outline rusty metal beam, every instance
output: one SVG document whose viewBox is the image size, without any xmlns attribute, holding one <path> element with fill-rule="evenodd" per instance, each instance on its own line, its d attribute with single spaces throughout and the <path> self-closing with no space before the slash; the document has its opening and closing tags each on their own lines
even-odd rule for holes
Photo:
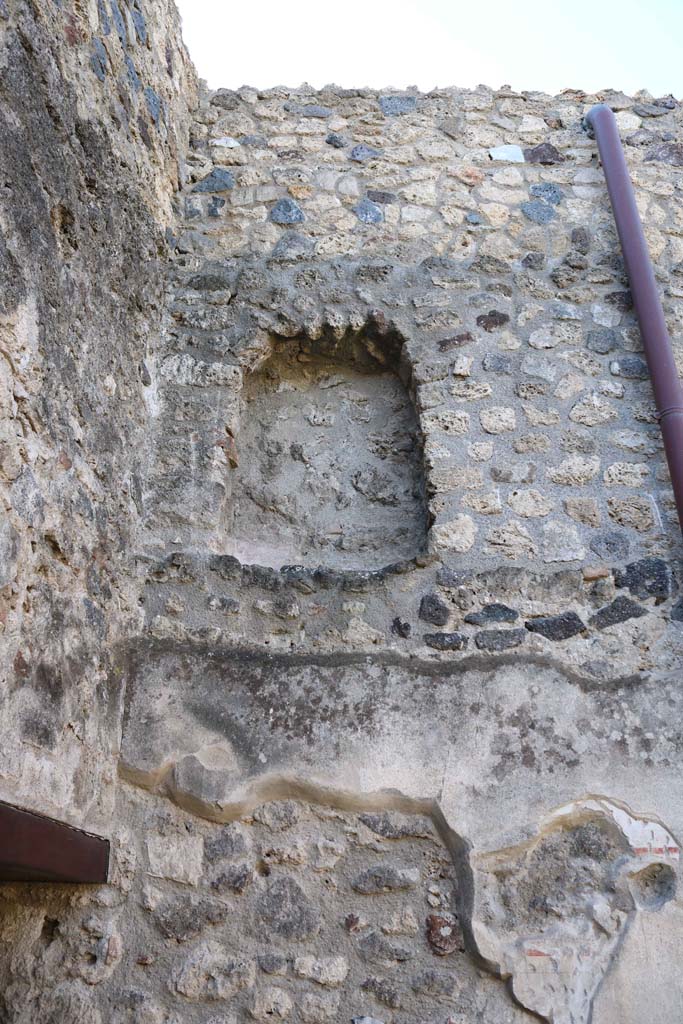
<svg viewBox="0 0 683 1024">
<path fill-rule="evenodd" d="M 90 834 L 58 821 L 0 802 L 0 881 L 83 883 L 97 884 L 107 882 L 110 846 L 108 840 Z"/>
</svg>

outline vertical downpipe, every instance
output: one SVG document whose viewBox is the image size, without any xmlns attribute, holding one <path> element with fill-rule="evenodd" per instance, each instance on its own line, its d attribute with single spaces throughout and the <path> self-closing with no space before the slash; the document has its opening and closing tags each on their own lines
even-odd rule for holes
<svg viewBox="0 0 683 1024">
<path fill-rule="evenodd" d="M 600 104 L 591 108 L 585 119 L 596 138 L 625 263 L 653 387 L 658 417 L 671 479 L 680 527 L 683 532 L 683 391 L 676 367 L 653 268 L 646 242 L 614 114 L 608 106 Z"/>
</svg>

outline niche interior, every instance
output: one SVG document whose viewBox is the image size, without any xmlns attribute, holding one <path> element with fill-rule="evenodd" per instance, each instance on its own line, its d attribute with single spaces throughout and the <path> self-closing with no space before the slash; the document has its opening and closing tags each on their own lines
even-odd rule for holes
<svg viewBox="0 0 683 1024">
<path fill-rule="evenodd" d="M 422 437 L 409 391 L 409 373 L 401 362 L 402 338 L 389 334 L 376 339 L 368 329 L 336 337 L 330 332 L 314 342 L 304 338 L 275 340 L 269 358 L 245 380 L 242 401 L 238 467 L 233 478 L 228 527 L 229 551 L 243 562 L 280 568 L 284 565 L 324 566 L 339 569 L 376 569 L 423 552 L 428 524 L 423 469 Z"/>
</svg>

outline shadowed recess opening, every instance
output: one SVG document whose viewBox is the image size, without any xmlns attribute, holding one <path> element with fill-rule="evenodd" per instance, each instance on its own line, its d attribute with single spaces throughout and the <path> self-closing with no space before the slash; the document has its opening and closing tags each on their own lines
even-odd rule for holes
<svg viewBox="0 0 683 1024">
<path fill-rule="evenodd" d="M 322 565 L 338 568 L 379 568 L 398 560 L 411 558 L 424 550 L 427 526 L 421 432 L 406 385 L 408 375 L 401 363 L 402 338 L 389 333 L 375 339 L 369 329 L 335 338 L 330 331 L 315 342 L 300 338 L 275 341 L 271 357 L 244 384 L 240 437 L 240 465 L 233 483 L 234 498 L 229 526 L 230 552 L 244 562 L 279 567 L 287 564 Z"/>
</svg>

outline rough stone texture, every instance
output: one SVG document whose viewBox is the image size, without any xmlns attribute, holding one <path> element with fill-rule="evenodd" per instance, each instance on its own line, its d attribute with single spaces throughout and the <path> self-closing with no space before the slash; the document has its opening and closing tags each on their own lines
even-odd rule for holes
<svg viewBox="0 0 683 1024">
<path fill-rule="evenodd" d="M 0 797 L 104 830 L 111 820 L 115 785 L 118 690 L 108 679 L 115 643 L 140 628 L 139 583 L 131 556 L 143 510 L 142 485 L 149 448 L 149 372 L 159 340 L 169 251 L 163 232 L 173 224 L 172 196 L 184 183 L 191 109 L 196 103 L 195 76 L 180 38 L 178 13 L 168 0 L 150 0 L 143 5 L 27 3 L 7 0 L 0 38 L 0 164 L 3 186 L 0 204 L 0 641 L 2 669 L 0 676 Z"/>
<path fill-rule="evenodd" d="M 128 825 L 114 834 L 116 886 L 86 891 L 76 899 L 55 887 L 9 887 L 0 893 L 0 939 L 13 947 L 12 956 L 0 959 L 0 1012 L 6 1021 L 126 1022 L 291 1020 L 318 1021 L 373 1017 L 409 1022 L 428 1014 L 437 1020 L 457 1011 L 463 1020 L 475 1022 L 485 1013 L 501 1024 L 523 1024 L 528 1014 L 511 1003 L 503 981 L 478 968 L 464 947 L 460 916 L 468 874 L 461 872 L 428 815 L 390 811 L 374 817 L 333 806 L 288 803 L 254 807 L 230 827 L 242 835 L 255 881 L 247 894 L 216 894 L 211 885 L 216 871 L 235 860 L 234 846 L 216 860 L 216 826 L 177 809 L 161 810 L 155 797 L 123 785 L 116 812 Z M 190 832 L 207 851 L 212 844 L 215 852 L 189 890 L 171 877 L 149 879 L 141 837 L 152 828 L 162 828 L 169 847 Z M 321 866 L 318 853 L 323 845 L 336 850 L 335 860 Z M 53 1017 L 57 997 L 64 1016 Z"/>
<path fill-rule="evenodd" d="M 600 99 L 616 109 L 679 364 L 683 257 L 679 188 L 681 106 L 666 96 L 442 89 L 426 95 L 335 89 L 220 90 L 198 96 L 173 9 L 163 0 L 77 4 L 1 2 L 0 115 L 3 119 L 0 273 L 0 486 L 1 797 L 111 836 L 115 849 L 109 885 L 94 888 L 9 886 L 0 893 L 0 1018 L 14 1024 L 234 1024 L 244 1020 L 379 1021 L 390 1024 L 552 1021 L 556 1024 L 670 1024 L 683 1000 L 678 962 L 683 926 L 676 881 L 683 806 L 681 791 L 681 542 L 648 379 L 595 143 L 581 126 L 586 107 Z"/>
</svg>

